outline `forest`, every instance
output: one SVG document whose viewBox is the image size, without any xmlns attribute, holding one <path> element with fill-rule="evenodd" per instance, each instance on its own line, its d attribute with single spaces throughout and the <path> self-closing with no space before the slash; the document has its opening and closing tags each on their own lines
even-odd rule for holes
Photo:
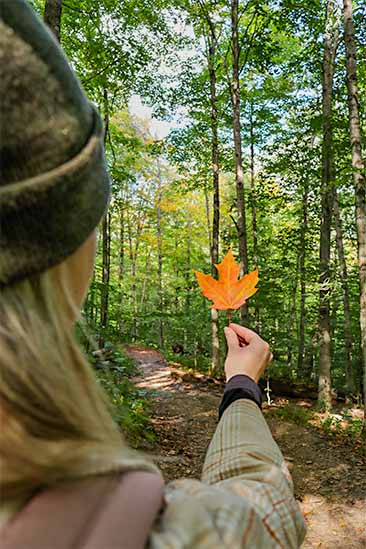
<svg viewBox="0 0 366 549">
<path fill-rule="evenodd" d="M 231 311 L 231 320 L 254 329 L 269 343 L 274 357 L 262 381 L 269 424 L 291 468 L 295 483 L 295 492 L 305 516 L 313 514 L 307 547 L 363 547 L 366 537 L 363 517 L 365 488 L 366 322 L 366 0 L 29 0 L 60 42 L 90 99 L 98 106 L 104 120 L 106 156 L 112 184 L 111 205 L 99 228 L 96 266 L 77 332 L 116 408 L 116 417 L 135 445 L 159 443 L 163 458 L 158 462 L 167 478 L 182 475 L 197 477 L 210 432 L 216 423 L 215 409 L 223 382 L 227 349 L 223 328 L 228 322 L 228 311 L 215 309 L 202 293 L 194 271 L 218 278 L 217 266 L 231 249 L 241 277 L 258 269 L 258 291 L 245 303 Z M 134 367 L 135 362 L 146 367 L 142 382 Z M 320 513 L 320 501 L 327 504 L 327 519 Z M 167 386 L 175 398 L 163 396 Z M 179 436 L 175 421 L 182 421 Z M 312 473 L 316 458 L 319 473 Z M 352 450 L 345 449 L 352 438 Z"/>
<path fill-rule="evenodd" d="M 155 347 L 193 369 L 221 377 L 226 350 L 222 328 L 227 321 L 226 312 L 212 309 L 200 291 L 193 270 L 216 274 L 216 267 L 231 246 L 243 274 L 259 268 L 259 292 L 231 318 L 254 328 L 270 343 L 274 358 L 267 375 L 270 380 L 300 381 L 318 392 L 319 405 L 328 411 L 336 393 L 361 405 L 366 399 L 366 227 L 365 223 L 366 5 L 363 0 L 249 0 L 245 2 L 213 0 L 126 0 L 32 0 L 60 41 L 90 98 L 98 105 L 105 121 L 105 146 L 114 191 L 109 211 L 100 228 L 97 265 L 83 314 L 102 349 L 106 341 L 138 342 Z"/>
</svg>

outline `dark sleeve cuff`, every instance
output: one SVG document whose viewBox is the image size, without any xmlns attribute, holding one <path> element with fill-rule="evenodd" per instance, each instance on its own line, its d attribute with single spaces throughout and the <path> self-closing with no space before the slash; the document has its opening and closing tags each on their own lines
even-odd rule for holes
<svg viewBox="0 0 366 549">
<path fill-rule="evenodd" d="M 227 382 L 222 400 L 219 407 L 219 419 L 220 419 L 227 407 L 235 401 L 239 399 L 249 399 L 256 403 L 261 410 L 262 404 L 262 398 L 261 391 L 257 383 L 248 376 L 246 375 L 235 375 Z"/>
</svg>

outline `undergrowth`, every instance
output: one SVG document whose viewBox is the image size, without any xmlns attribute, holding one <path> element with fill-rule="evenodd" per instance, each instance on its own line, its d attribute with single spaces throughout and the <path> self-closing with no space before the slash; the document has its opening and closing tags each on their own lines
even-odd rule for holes
<svg viewBox="0 0 366 549">
<path fill-rule="evenodd" d="M 299 425 L 306 427 L 315 428 L 324 432 L 328 437 L 337 438 L 341 440 L 350 442 L 362 455 L 366 455 L 365 441 L 363 431 L 363 418 L 354 417 L 351 409 L 347 408 L 340 410 L 335 413 L 325 414 L 310 408 L 304 408 L 295 403 L 287 402 L 280 405 L 270 408 L 270 414 L 280 419 L 291 421 Z"/>
<path fill-rule="evenodd" d="M 114 419 L 132 445 L 137 446 L 143 440 L 150 442 L 155 441 L 155 434 L 150 419 L 150 405 L 146 398 L 146 391 L 136 388 L 132 383 L 130 379 L 136 372 L 133 360 L 126 356 L 119 348 L 106 344 L 106 348 L 102 358 L 99 356 L 89 356 L 90 361 L 96 370 L 96 376 L 101 385 L 108 395 L 112 408 L 112 414 Z"/>
</svg>

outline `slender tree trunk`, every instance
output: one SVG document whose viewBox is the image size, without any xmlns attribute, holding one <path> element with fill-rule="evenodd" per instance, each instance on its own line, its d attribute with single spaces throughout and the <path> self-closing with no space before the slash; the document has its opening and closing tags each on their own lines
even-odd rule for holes
<svg viewBox="0 0 366 549">
<path fill-rule="evenodd" d="M 204 190 L 205 200 L 205 204 L 206 216 L 208 235 L 209 246 L 210 252 L 212 249 L 212 234 L 211 227 L 210 212 L 209 197 L 207 187 L 205 186 Z"/>
<path fill-rule="evenodd" d="M 100 321 L 100 325 L 99 346 L 100 348 L 104 347 L 105 339 L 105 332 L 107 327 L 108 319 L 109 291 L 110 267 L 110 215 L 108 212 L 104 217 L 102 223 L 102 283 L 101 298 Z M 104 90 L 104 144 L 106 144 L 109 127 L 109 112 L 108 95 L 107 90 Z"/>
<path fill-rule="evenodd" d="M 120 224 L 119 237 L 119 263 L 118 276 L 120 284 L 121 284 L 124 274 L 124 257 L 125 253 L 124 252 L 125 230 L 124 223 L 125 225 L 124 212 L 125 204 L 123 203 L 120 207 L 119 226 Z"/>
<path fill-rule="evenodd" d="M 348 283 L 348 278 L 347 267 L 344 254 L 343 236 L 341 219 L 339 207 L 337 189 L 334 187 L 333 204 L 333 209 L 335 221 L 337 250 L 339 263 L 339 270 L 342 288 L 344 311 L 344 332 L 345 340 L 346 362 L 346 377 L 347 391 L 352 393 L 355 389 L 353 371 L 353 354 L 352 335 L 351 322 L 350 305 Z"/>
<path fill-rule="evenodd" d="M 110 214 L 107 214 L 104 218 L 102 224 L 102 240 L 103 244 L 102 251 L 102 288 L 101 299 L 100 322 L 101 331 L 100 332 L 99 343 L 100 348 L 104 347 L 105 341 L 105 332 L 107 327 L 108 319 L 109 291 L 110 269 Z"/>
<path fill-rule="evenodd" d="M 366 195 L 365 164 L 362 157 L 361 138 L 357 73 L 355 38 L 353 19 L 353 11 L 352 0 L 344 0 L 344 36 L 346 48 L 346 60 L 349 114 L 349 126 L 351 146 L 353 172 L 355 188 L 355 207 L 358 248 L 360 296 L 360 317 L 361 339 L 361 353 L 363 376 L 363 391 L 365 411 L 365 419 L 366 417 Z"/>
<path fill-rule="evenodd" d="M 135 306 L 136 300 L 136 263 L 134 251 L 133 249 L 132 232 L 131 220 L 129 210 L 126 210 L 126 220 L 128 240 L 128 247 L 132 281 L 131 286 L 130 307 L 134 312 L 136 308 Z M 137 327 L 135 313 L 134 315 L 132 325 L 132 340 L 135 341 L 137 337 Z"/>
<path fill-rule="evenodd" d="M 133 341 L 136 341 L 138 334 L 138 310 L 137 287 L 137 253 L 133 251 L 132 258 L 131 268 L 132 280 L 132 298 L 133 304 L 132 302 L 133 310 Z"/>
<path fill-rule="evenodd" d="M 191 243 L 192 237 L 191 233 L 192 221 L 191 212 L 188 206 L 187 221 L 187 249 L 186 264 L 185 283 L 186 289 L 185 287 L 186 296 L 185 305 L 187 318 L 190 318 L 190 308 L 191 306 L 190 293 L 191 287 L 190 289 L 191 265 Z"/>
<path fill-rule="evenodd" d="M 144 275 L 141 293 L 140 306 L 140 311 L 143 311 L 145 303 L 146 293 L 147 283 L 149 278 L 150 268 L 150 259 L 152 248 L 151 246 L 146 246 L 145 257 L 146 257 L 145 264 Z"/>
<path fill-rule="evenodd" d="M 253 235 L 253 260 L 254 268 L 258 268 L 258 245 L 257 222 L 256 199 L 255 176 L 255 156 L 254 145 L 255 141 L 254 128 L 254 109 L 253 102 L 251 102 L 250 107 L 250 172 L 251 194 L 252 227 Z"/>
<path fill-rule="evenodd" d="M 331 29 L 334 15 L 334 0 L 327 0 L 327 7 L 326 26 L 324 38 L 323 71 L 323 90 L 322 105 L 323 127 L 322 164 L 322 209 L 320 233 L 320 275 L 319 279 L 320 285 L 319 328 L 320 343 L 319 370 L 319 381 L 318 400 L 320 407 L 329 412 L 331 405 L 331 341 L 330 308 L 330 240 L 332 209 L 332 187 L 334 183 L 333 132 L 332 121 L 332 95 L 334 68 L 334 34 Z"/>
<path fill-rule="evenodd" d="M 218 133 L 218 114 L 216 84 L 216 70 L 215 66 L 216 56 L 216 38 L 214 25 L 209 17 L 208 20 L 210 30 L 208 56 L 208 65 L 210 81 L 211 130 L 211 148 L 212 170 L 213 192 L 213 209 L 212 238 L 210 244 L 212 276 L 217 278 L 217 271 L 215 266 L 219 261 L 219 237 L 220 215 L 219 169 L 219 156 Z M 211 327 L 212 349 L 212 355 L 211 374 L 217 374 L 220 372 L 220 352 L 219 329 L 219 317 L 217 309 L 211 309 Z"/>
<path fill-rule="evenodd" d="M 162 238 L 161 213 L 162 191 L 162 177 L 161 172 L 160 161 L 158 158 L 157 163 L 158 174 L 157 203 L 157 230 L 158 264 L 158 288 L 159 310 L 159 345 L 162 350 L 164 343 L 164 333 L 163 320 L 162 316 L 164 309 L 163 298 L 162 275 Z"/>
<path fill-rule="evenodd" d="M 303 377 L 304 360 L 305 350 L 305 332 L 306 310 L 306 274 L 305 265 L 307 241 L 306 236 L 307 236 L 308 216 L 308 183 L 306 180 L 304 183 L 302 199 L 302 216 L 300 232 L 300 247 L 299 251 L 300 255 L 299 260 L 300 288 L 300 311 L 299 334 L 298 348 L 297 371 L 297 377 Z"/>
<path fill-rule="evenodd" d="M 120 204 L 119 215 L 119 257 L 118 272 L 119 294 L 119 310 L 120 308 L 118 323 L 118 329 L 120 334 L 122 335 L 123 329 L 123 306 L 124 302 L 123 295 L 123 284 L 125 256 L 125 252 L 124 248 L 125 244 L 125 218 L 124 211 L 125 205 L 124 201 Z"/>
<path fill-rule="evenodd" d="M 44 21 L 48 26 L 51 30 L 55 36 L 58 42 L 60 42 L 61 21 L 62 11 L 62 0 L 46 0 L 45 4 L 44 13 Z"/>
<path fill-rule="evenodd" d="M 294 346 L 293 343 L 296 339 L 295 334 L 295 329 L 297 322 L 296 300 L 298 284 L 299 275 L 299 271 L 300 255 L 297 260 L 297 264 L 295 278 L 292 293 L 290 304 L 290 313 L 288 327 L 287 352 L 287 364 L 292 367 L 292 358 Z"/>
<path fill-rule="evenodd" d="M 255 151 L 254 146 L 255 142 L 254 125 L 254 108 L 253 101 L 251 101 L 250 106 L 250 172 L 251 204 L 252 222 L 253 244 L 253 260 L 254 268 L 258 269 L 258 243 L 257 220 L 256 197 L 255 172 Z M 260 329 L 260 322 L 258 301 L 254 300 L 254 314 L 256 331 Z"/>
<path fill-rule="evenodd" d="M 231 0 L 231 13 L 232 69 L 231 96 L 233 116 L 233 134 L 235 154 L 235 167 L 238 217 L 237 226 L 238 228 L 239 252 L 241 267 L 241 275 L 248 272 L 247 232 L 246 229 L 246 210 L 244 188 L 244 177 L 242 155 L 240 108 L 239 58 L 240 56 L 240 51 L 238 31 L 239 18 L 238 9 L 239 0 Z M 243 305 L 240 309 L 241 320 L 245 321 L 247 314 L 247 306 Z"/>
</svg>

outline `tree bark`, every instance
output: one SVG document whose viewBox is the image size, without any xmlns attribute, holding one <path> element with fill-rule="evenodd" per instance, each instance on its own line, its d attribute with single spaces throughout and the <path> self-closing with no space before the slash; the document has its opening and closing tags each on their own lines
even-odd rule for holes
<svg viewBox="0 0 366 549">
<path fill-rule="evenodd" d="M 258 269 L 258 243 L 257 220 L 256 197 L 255 172 L 255 153 L 254 146 L 255 142 L 254 125 L 254 108 L 253 101 L 251 101 L 250 106 L 250 177 L 251 199 L 252 226 L 253 240 L 253 263 L 254 269 Z M 258 301 L 254 300 L 254 311 L 255 327 L 258 332 L 260 329 L 260 322 Z"/>
<path fill-rule="evenodd" d="M 109 291 L 110 269 L 110 214 L 107 212 L 102 221 L 102 283 L 101 298 L 100 321 L 99 348 L 103 348 L 105 343 L 105 336 L 108 320 Z M 104 90 L 104 145 L 106 144 L 109 128 L 109 112 L 108 95 L 107 90 Z"/>
<path fill-rule="evenodd" d="M 239 0 L 231 0 L 231 26 L 232 70 L 231 95 L 233 120 L 233 134 L 235 154 L 235 164 L 236 184 L 238 219 L 237 224 L 238 230 L 239 252 L 241 267 L 241 275 L 248 273 L 247 231 L 246 230 L 246 209 L 244 189 L 244 179 L 242 155 L 241 129 L 240 112 L 240 96 L 239 65 L 240 49 L 238 31 L 239 18 L 238 9 Z M 247 314 L 247 306 L 243 305 L 240 309 L 241 320 L 245 321 Z"/>
<path fill-rule="evenodd" d="M 351 319 L 349 293 L 347 267 L 344 254 L 343 236 L 342 225 L 339 207 L 337 189 L 334 187 L 333 204 L 333 209 L 335 221 L 337 250 L 339 263 L 339 270 L 342 288 L 344 311 L 344 330 L 346 359 L 346 379 L 347 391 L 352 393 L 355 389 L 353 371 L 353 351 L 352 338 Z"/>
<path fill-rule="evenodd" d="M 162 317 L 164 309 L 163 298 L 162 275 L 162 238 L 161 213 L 162 191 L 162 177 L 161 172 L 160 161 L 161 160 L 157 159 L 157 164 L 158 176 L 157 181 L 158 185 L 157 190 L 157 209 L 156 213 L 157 217 L 157 238 L 158 260 L 158 289 L 159 311 L 159 341 L 160 349 L 162 349 L 164 344 L 164 332 L 163 319 Z"/>
<path fill-rule="evenodd" d="M 110 269 L 110 214 L 107 214 L 104 218 L 102 224 L 102 286 L 101 299 L 100 322 L 100 326 L 99 347 L 103 349 L 105 342 L 105 336 L 108 320 L 109 291 Z"/>
<path fill-rule="evenodd" d="M 205 204 L 206 218 L 207 224 L 208 238 L 210 253 L 212 249 L 212 233 L 211 229 L 210 212 L 209 197 L 208 192 L 206 184 L 204 188 Z"/>
<path fill-rule="evenodd" d="M 119 237 L 119 263 L 118 276 L 120 284 L 121 284 L 124 274 L 124 259 L 125 255 L 124 250 L 125 230 L 124 223 L 125 223 L 124 216 L 124 212 L 125 204 L 123 203 L 120 207 L 120 211 L 119 222 L 120 226 Z"/>
<path fill-rule="evenodd" d="M 346 50 L 346 60 L 349 114 L 349 125 L 354 183 L 355 187 L 355 207 L 358 250 L 360 297 L 360 318 L 361 340 L 361 355 L 363 375 L 363 393 L 366 418 L 366 195 L 365 197 L 366 189 L 365 166 L 362 155 L 359 103 L 357 72 L 355 38 L 355 34 L 353 20 L 353 11 L 352 0 L 344 0 L 344 35 Z"/>
<path fill-rule="evenodd" d="M 45 4 L 44 15 L 44 21 L 48 26 L 51 30 L 55 36 L 58 42 L 60 42 L 61 23 L 62 9 L 62 0 L 46 0 Z"/>
<path fill-rule="evenodd" d="M 308 182 L 304 181 L 302 200 L 302 216 L 300 232 L 299 268 L 300 274 L 300 311 L 299 334 L 298 350 L 297 369 L 297 373 L 298 377 L 303 377 L 305 346 L 305 333 L 306 311 L 306 272 L 305 265 L 307 240 L 306 240 L 308 221 Z"/>
<path fill-rule="evenodd" d="M 292 295 L 290 301 L 290 306 L 289 308 L 290 312 L 288 324 L 287 352 L 287 364 L 292 367 L 292 357 L 294 348 L 293 343 L 296 339 L 295 328 L 297 324 L 297 311 L 296 302 L 298 283 L 299 273 L 299 269 L 300 257 L 298 257 L 297 260 L 296 272 L 292 291 Z"/>
<path fill-rule="evenodd" d="M 188 206 L 187 219 L 187 249 L 185 281 L 185 286 L 186 296 L 185 305 L 187 318 L 190 318 L 190 310 L 191 304 L 190 293 L 191 289 L 190 285 L 191 269 L 192 271 L 191 260 L 191 254 L 192 234 L 191 236 L 192 230 L 192 221 L 191 212 Z"/>
<path fill-rule="evenodd" d="M 255 157 L 254 144 L 255 140 L 254 129 L 254 106 L 252 101 L 250 107 L 250 170 L 251 192 L 251 200 L 252 220 L 253 242 L 253 260 L 254 268 L 258 268 L 258 245 L 257 222 L 256 199 L 255 176 Z"/>
<path fill-rule="evenodd" d="M 210 249 L 211 253 L 211 260 L 212 276 L 217 278 L 217 271 L 215 266 L 219 261 L 219 237 L 220 215 L 219 165 L 218 125 L 218 114 L 216 84 L 216 71 L 215 67 L 216 53 L 216 41 L 215 28 L 213 23 L 209 16 L 207 16 L 209 26 L 208 53 L 208 66 L 210 81 L 211 130 L 211 147 L 212 169 L 213 195 L 213 211 L 212 236 Z M 217 309 L 211 309 L 211 327 L 212 349 L 212 356 L 211 373 L 214 375 L 220 373 L 220 352 L 219 329 L 219 317 Z"/>
<path fill-rule="evenodd" d="M 332 210 L 332 187 L 334 183 L 333 132 L 332 121 L 332 94 L 334 70 L 334 57 L 335 37 L 331 29 L 334 12 L 334 0 L 327 0 L 326 26 L 324 37 L 323 71 L 322 75 L 323 79 L 322 113 L 323 119 L 322 168 L 322 194 L 320 238 L 320 275 L 319 279 L 320 287 L 319 325 L 320 346 L 319 367 L 319 380 L 318 401 L 321 408 L 328 412 L 331 407 L 331 337 L 330 314 L 330 241 Z"/>
</svg>

